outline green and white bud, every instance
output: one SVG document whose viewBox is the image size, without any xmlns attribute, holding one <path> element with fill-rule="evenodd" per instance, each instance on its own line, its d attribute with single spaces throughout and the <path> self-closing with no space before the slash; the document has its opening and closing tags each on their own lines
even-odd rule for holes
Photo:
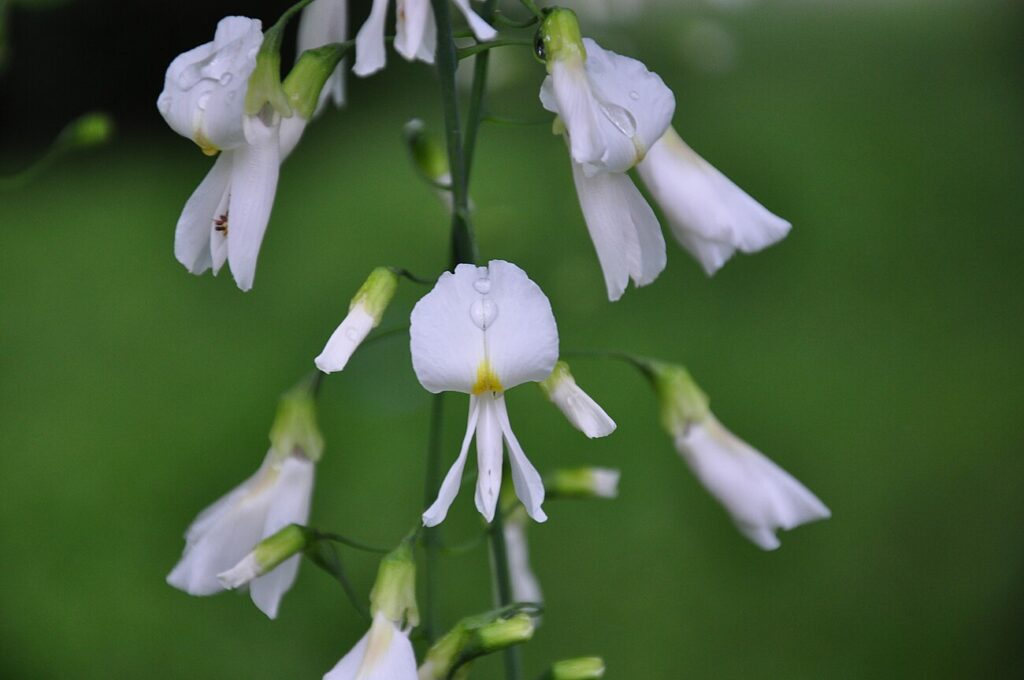
<svg viewBox="0 0 1024 680">
<path fill-rule="evenodd" d="M 707 396 L 694 381 L 687 370 L 679 365 L 650 360 L 646 360 L 640 365 L 651 381 L 660 402 L 660 414 L 663 427 L 673 437 L 689 429 L 692 425 L 704 422 L 710 416 L 709 401 Z"/>
<path fill-rule="evenodd" d="M 318 426 L 315 400 L 312 391 L 311 381 L 305 381 L 283 395 L 279 402 L 276 417 L 270 432 L 271 450 L 279 460 L 290 456 L 298 456 L 317 463 L 322 456 L 324 441 Z"/>
<path fill-rule="evenodd" d="M 576 14 L 570 9 L 556 7 L 549 11 L 539 26 L 535 39 L 535 52 L 537 57 L 546 63 L 549 73 L 552 73 L 552 65 L 556 62 L 572 61 L 581 63 L 586 60 L 586 52 Z"/>
<path fill-rule="evenodd" d="M 604 437 L 612 433 L 617 425 L 598 404 L 577 385 L 566 362 L 559 360 L 550 376 L 538 384 L 550 401 L 557 406 L 574 427 L 590 438 Z"/>
<path fill-rule="evenodd" d="M 311 119 L 317 110 L 321 97 L 321 93 L 325 85 L 335 72 L 339 63 L 348 50 L 346 46 L 339 44 L 328 44 L 317 48 L 304 51 L 300 56 L 284 81 L 282 87 L 294 112 L 306 120 Z"/>
<path fill-rule="evenodd" d="M 76 148 L 87 148 L 105 144 L 113 137 L 115 127 L 113 119 L 107 114 L 102 112 L 93 112 L 81 116 L 67 125 L 61 132 L 56 143 L 67 149 Z"/>
<path fill-rule="evenodd" d="M 545 475 L 544 479 L 545 489 L 548 498 L 577 499 L 613 499 L 617 497 L 620 471 L 616 469 L 593 467 L 581 467 L 577 468 L 559 469 Z"/>
<path fill-rule="evenodd" d="M 596 680 L 603 677 L 605 672 L 605 665 L 603 659 L 599 657 L 583 657 L 572 659 L 562 660 L 554 663 L 548 673 L 544 676 L 545 680 Z"/>
<path fill-rule="evenodd" d="M 535 630 L 534 619 L 524 611 L 511 614 L 507 608 L 463 619 L 429 649 L 418 671 L 418 680 L 445 680 L 451 676 L 454 670 L 467 664 L 477 658 L 530 640 Z"/>
<path fill-rule="evenodd" d="M 232 568 L 217 575 L 218 580 L 227 589 L 234 589 L 247 584 L 254 579 L 267 573 L 289 558 L 302 552 L 308 546 L 310 535 L 306 528 L 296 524 L 291 524 L 263 540 L 247 555 Z"/>
<path fill-rule="evenodd" d="M 387 307 L 393 298 L 397 287 L 398 275 L 388 267 L 376 267 L 350 302 L 348 315 L 332 334 L 320 355 L 314 360 L 318 369 L 325 373 L 341 371 L 347 364 L 353 353 L 367 336 L 380 322 Z"/>
<path fill-rule="evenodd" d="M 377 579 L 370 594 L 371 612 L 374 616 L 382 615 L 399 627 L 416 627 L 419 623 L 419 614 L 415 594 L 416 572 L 415 562 L 410 541 L 403 541 L 401 545 L 383 558 L 378 571 Z"/>
<path fill-rule="evenodd" d="M 403 136 L 417 171 L 430 181 L 437 184 L 446 185 L 451 181 L 450 169 L 446 150 L 435 137 L 427 132 L 424 123 L 421 119 L 412 119 L 403 126 Z"/>
</svg>

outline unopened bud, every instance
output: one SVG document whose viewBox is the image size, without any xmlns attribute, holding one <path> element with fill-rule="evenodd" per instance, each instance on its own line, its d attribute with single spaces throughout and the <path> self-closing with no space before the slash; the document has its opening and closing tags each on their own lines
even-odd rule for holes
<svg viewBox="0 0 1024 680">
<path fill-rule="evenodd" d="M 651 381 L 659 400 L 662 424 L 666 431 L 673 436 L 688 429 L 691 425 L 705 421 L 710 414 L 708 397 L 695 383 L 687 370 L 682 366 L 655 361 L 644 361 L 641 366 Z"/>
<path fill-rule="evenodd" d="M 576 14 L 570 9 L 556 7 L 547 12 L 538 29 L 535 39 L 535 53 L 537 57 L 548 65 L 549 71 L 552 62 L 573 59 L 586 60 L 586 52 Z"/>
<path fill-rule="evenodd" d="M 531 639 L 535 629 L 534 621 L 529 614 L 519 611 L 504 609 L 463 619 L 429 649 L 418 672 L 418 680 L 446 680 L 458 668 L 481 656 L 495 652 Z"/>
<path fill-rule="evenodd" d="M 375 615 L 380 613 L 399 626 L 415 626 L 419 624 L 419 614 L 415 594 L 416 570 L 410 541 L 404 541 L 401 545 L 382 559 L 378 572 L 377 579 L 370 594 L 371 613 Z"/>
<path fill-rule="evenodd" d="M 607 468 L 587 467 L 556 470 L 544 476 L 544 484 L 547 497 L 551 499 L 561 498 L 576 499 L 613 499 L 617 497 L 620 474 L 619 470 Z"/>
<path fill-rule="evenodd" d="M 232 568 L 217 575 L 218 579 L 226 589 L 235 589 L 272 570 L 289 558 L 303 551 L 308 545 L 310 536 L 308 530 L 299 525 L 291 524 L 263 540 L 251 552 Z"/>
<path fill-rule="evenodd" d="M 316 366 L 325 373 L 337 372 L 344 368 L 355 351 L 367 336 L 380 322 L 387 307 L 393 298 L 397 287 L 398 275 L 385 266 L 374 269 L 350 302 L 348 314 L 330 337 L 322 352 L 315 360 Z"/>
<path fill-rule="evenodd" d="M 285 393 L 280 399 L 275 420 L 270 432 L 271 447 L 277 456 L 284 458 L 290 455 L 301 456 L 313 462 L 319 461 L 323 453 L 324 441 L 317 423 L 316 405 L 309 381 L 304 383 Z"/>
<path fill-rule="evenodd" d="M 282 87 L 295 113 L 308 120 L 312 118 L 318 106 L 322 89 L 347 51 L 345 47 L 339 44 L 329 44 L 303 52 L 284 81 Z"/>
<path fill-rule="evenodd" d="M 446 151 L 437 139 L 426 131 L 424 122 L 419 119 L 412 119 L 406 123 L 403 129 L 403 135 L 412 160 L 418 172 L 430 181 L 441 184 L 448 184 L 451 180 L 450 170 Z"/>
<path fill-rule="evenodd" d="M 562 660 L 554 663 L 548 673 L 544 676 L 545 680 L 596 680 L 602 678 L 605 672 L 605 665 L 603 659 L 599 657 L 583 657 L 572 659 Z"/>
<path fill-rule="evenodd" d="M 81 116 L 67 125 L 62 131 L 57 142 L 67 148 L 87 148 L 101 145 L 107 143 L 112 137 L 114 133 L 114 121 L 108 114 L 101 112 L 93 112 Z"/>
<path fill-rule="evenodd" d="M 576 384 L 567 363 L 559 361 L 549 377 L 538 384 L 550 401 L 556 405 L 573 426 L 590 438 L 604 437 L 612 433 L 617 425 L 600 406 Z"/>
</svg>

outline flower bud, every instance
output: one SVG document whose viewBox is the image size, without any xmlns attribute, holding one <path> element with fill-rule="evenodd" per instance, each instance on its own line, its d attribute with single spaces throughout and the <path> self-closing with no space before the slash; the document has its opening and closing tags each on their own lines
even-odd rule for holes
<svg viewBox="0 0 1024 680">
<path fill-rule="evenodd" d="M 406 123 L 403 129 L 403 135 L 417 171 L 430 181 L 442 184 L 448 184 L 451 180 L 450 170 L 446 151 L 441 145 L 436 138 L 426 132 L 425 125 L 421 119 L 412 119 Z"/>
<path fill-rule="evenodd" d="M 307 381 L 284 394 L 279 401 L 276 417 L 270 432 L 271 448 L 275 455 L 282 458 L 292 455 L 299 456 L 313 462 L 319 461 L 325 444 L 317 423 L 315 400 L 311 390 L 311 383 Z"/>
<path fill-rule="evenodd" d="M 580 658 L 562 660 L 554 663 L 548 673 L 544 676 L 546 680 L 596 680 L 604 676 L 605 666 L 603 659 L 599 657 L 582 657 Z"/>
<path fill-rule="evenodd" d="M 586 467 L 556 470 L 546 475 L 544 480 L 545 490 L 549 498 L 586 499 L 613 499 L 617 497 L 620 474 L 619 470 L 606 468 Z"/>
<path fill-rule="evenodd" d="M 304 51 L 300 56 L 284 81 L 282 87 L 294 112 L 307 120 L 312 118 L 319 104 L 321 92 L 328 80 L 334 73 L 338 64 L 344 56 L 347 50 L 343 45 L 331 44 Z"/>
<path fill-rule="evenodd" d="M 528 641 L 532 638 L 535 628 L 534 620 L 529 614 L 522 612 L 508 618 L 500 618 L 478 628 L 474 631 L 464 651 L 471 653 L 476 652 L 475 656 L 496 652 L 511 646 Z"/>
<path fill-rule="evenodd" d="M 552 62 L 571 59 L 586 60 L 586 50 L 584 46 L 578 21 L 576 14 L 570 9 L 555 7 L 548 12 L 538 28 L 535 40 L 535 51 L 538 58 L 546 62 L 549 72 Z"/>
<path fill-rule="evenodd" d="M 226 589 L 235 589 L 270 571 L 291 557 L 303 551 L 308 546 L 310 535 L 306 528 L 296 524 L 291 524 L 258 543 L 254 549 L 232 568 L 217 575 L 218 580 Z"/>
<path fill-rule="evenodd" d="M 81 116 L 67 125 L 60 134 L 58 143 L 67 148 L 87 148 L 102 145 L 109 141 L 114 133 L 114 121 L 109 115 L 103 112 L 93 112 Z"/>
<path fill-rule="evenodd" d="M 259 115 L 267 105 L 282 117 L 289 117 L 293 114 L 283 88 L 280 75 L 280 65 L 281 61 L 280 50 L 284 28 L 291 13 L 286 13 L 277 23 L 266 31 L 256 57 L 255 68 L 250 77 L 245 99 L 245 113 L 251 116 Z"/>
<path fill-rule="evenodd" d="M 342 370 L 347 364 L 351 356 L 373 328 L 379 324 L 387 307 L 393 298 L 397 287 L 398 277 L 392 270 L 386 267 L 375 268 L 350 302 L 349 313 L 330 337 L 323 351 L 315 360 L 316 366 L 326 374 Z"/>
<path fill-rule="evenodd" d="M 603 437 L 612 433 L 616 427 L 615 423 L 599 405 L 577 385 L 570 371 L 568 364 L 559 360 L 550 376 L 539 384 L 542 390 L 551 402 L 555 404 L 572 424 L 589 438 Z"/>
<path fill-rule="evenodd" d="M 669 434 L 673 436 L 686 431 L 691 425 L 705 421 L 710 414 L 708 397 L 695 383 L 687 370 L 682 366 L 655 361 L 642 361 L 642 368 L 652 383 L 660 402 L 662 425 Z"/>
<path fill-rule="evenodd" d="M 429 649 L 418 672 L 419 680 L 444 680 L 452 676 L 453 671 L 479 657 L 530 640 L 536 628 L 530 614 L 512 609 L 503 609 L 463 619 Z"/>
<path fill-rule="evenodd" d="M 401 545 L 382 559 L 378 572 L 377 579 L 370 594 L 371 610 L 372 615 L 381 614 L 400 627 L 414 627 L 419 624 L 419 614 L 415 594 L 416 571 L 414 558 L 410 542 L 404 540 Z"/>
</svg>

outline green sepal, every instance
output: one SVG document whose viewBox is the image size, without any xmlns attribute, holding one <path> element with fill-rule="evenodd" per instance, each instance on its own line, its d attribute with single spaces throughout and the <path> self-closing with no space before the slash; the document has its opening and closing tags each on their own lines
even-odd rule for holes
<svg viewBox="0 0 1024 680">
<path fill-rule="evenodd" d="M 303 52 L 284 81 L 282 87 L 290 105 L 295 112 L 306 120 L 311 119 L 317 108 L 322 89 L 350 48 L 348 43 L 333 43 Z"/>
<path fill-rule="evenodd" d="M 324 440 L 318 426 L 315 398 L 312 389 L 313 385 L 312 380 L 306 380 L 287 392 L 280 398 L 274 422 L 270 432 L 271 447 L 277 457 L 282 459 L 290 455 L 298 455 L 316 463 L 321 459 L 324 446 Z"/>
</svg>

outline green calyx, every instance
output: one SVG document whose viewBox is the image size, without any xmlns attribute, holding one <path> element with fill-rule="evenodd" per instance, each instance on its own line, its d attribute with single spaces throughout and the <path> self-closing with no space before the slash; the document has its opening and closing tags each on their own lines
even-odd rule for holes
<svg viewBox="0 0 1024 680">
<path fill-rule="evenodd" d="M 548 673 L 544 676 L 545 680 L 597 680 L 603 677 L 605 672 L 605 665 L 603 659 L 599 657 L 582 657 L 578 658 L 562 660 L 554 663 Z"/>
<path fill-rule="evenodd" d="M 347 44 L 335 43 L 304 51 L 299 58 L 283 82 L 282 88 L 293 111 L 306 120 L 311 119 L 317 108 L 321 92 L 325 84 L 349 49 Z"/>
<path fill-rule="evenodd" d="M 545 379 L 538 384 L 546 396 L 550 399 L 553 391 L 566 380 L 575 382 L 570 370 L 569 365 L 565 362 L 560 360 L 556 364 L 551 374 Z"/>
<path fill-rule="evenodd" d="M 682 366 L 653 360 L 641 360 L 638 365 L 651 381 L 660 403 L 660 413 L 662 424 L 666 431 L 673 436 L 696 423 L 703 422 L 709 415 L 709 399 L 692 378 L 687 369 Z"/>
<path fill-rule="evenodd" d="M 261 575 L 270 571 L 289 558 L 305 550 L 310 541 L 311 535 L 306 528 L 296 524 L 291 524 L 263 540 L 254 548 L 254 555 L 259 566 Z"/>
<path fill-rule="evenodd" d="M 451 677 L 454 672 L 477 658 L 531 640 L 536 626 L 531 616 L 516 606 L 512 606 L 463 619 L 428 650 L 420 670 L 420 680 L 443 680 Z"/>
<path fill-rule="evenodd" d="M 394 550 L 383 558 L 380 564 L 376 581 L 370 594 L 371 612 L 375 615 L 380 613 L 399 626 L 417 626 L 420 620 L 415 594 L 416 570 L 411 541 L 406 539 Z"/>
<path fill-rule="evenodd" d="M 451 175 L 446 151 L 438 141 L 426 131 L 423 121 L 419 119 L 414 119 L 407 122 L 403 128 L 403 136 L 417 171 L 432 182 L 438 182 Z"/>
<path fill-rule="evenodd" d="M 311 381 L 306 381 L 287 392 L 280 398 L 275 419 L 270 432 L 271 447 L 277 457 L 282 459 L 290 455 L 301 456 L 313 462 L 318 462 L 322 456 L 324 441 L 317 423 L 316 407 Z"/>
<path fill-rule="evenodd" d="M 374 319 L 378 324 L 394 296 L 398 282 L 398 275 L 391 269 L 387 267 L 377 267 L 371 273 L 352 299 L 350 305 L 350 310 L 360 304 Z"/>
<path fill-rule="evenodd" d="M 552 63 L 578 57 L 582 61 L 586 61 L 586 52 L 576 14 L 571 10 L 559 7 L 548 9 L 535 37 L 535 55 L 546 64 L 550 73 Z"/>
</svg>

